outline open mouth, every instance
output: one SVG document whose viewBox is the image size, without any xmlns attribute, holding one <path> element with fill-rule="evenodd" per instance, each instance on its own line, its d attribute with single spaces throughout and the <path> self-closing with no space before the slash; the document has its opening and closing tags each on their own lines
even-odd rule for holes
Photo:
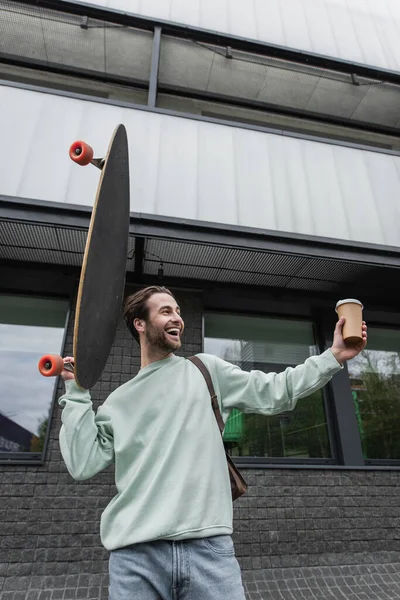
<svg viewBox="0 0 400 600">
<path fill-rule="evenodd" d="M 170 328 L 166 330 L 167 335 L 168 335 L 177 341 L 180 337 L 180 333 L 181 333 L 179 328 Z"/>
</svg>

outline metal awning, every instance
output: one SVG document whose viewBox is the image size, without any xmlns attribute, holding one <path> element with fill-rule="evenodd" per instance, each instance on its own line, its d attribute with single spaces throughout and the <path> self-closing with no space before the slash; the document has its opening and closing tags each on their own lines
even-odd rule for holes
<svg viewBox="0 0 400 600">
<path fill-rule="evenodd" d="M 127 271 L 133 281 L 157 278 L 161 266 L 165 281 L 205 285 L 209 284 L 250 286 L 324 294 L 328 293 L 365 296 L 388 301 L 388 293 L 393 303 L 397 303 L 399 290 L 400 249 L 361 244 L 351 244 L 333 240 L 236 227 L 225 228 L 220 225 L 132 213 L 127 261 Z M 90 208 L 38 201 L 1 197 L 0 202 L 0 260 L 78 267 L 82 261 L 90 214 Z"/>
</svg>

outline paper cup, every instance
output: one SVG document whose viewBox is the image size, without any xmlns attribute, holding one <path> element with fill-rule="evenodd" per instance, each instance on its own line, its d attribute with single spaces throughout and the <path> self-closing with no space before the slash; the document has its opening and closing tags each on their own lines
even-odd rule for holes
<svg viewBox="0 0 400 600">
<path fill-rule="evenodd" d="M 362 339 L 362 312 L 364 307 L 360 301 L 356 299 L 348 298 L 350 299 L 339 300 L 336 305 L 335 309 L 339 317 L 339 318 L 344 317 L 346 318 L 343 328 L 343 338 L 346 343 L 353 344 L 359 343 Z"/>
</svg>

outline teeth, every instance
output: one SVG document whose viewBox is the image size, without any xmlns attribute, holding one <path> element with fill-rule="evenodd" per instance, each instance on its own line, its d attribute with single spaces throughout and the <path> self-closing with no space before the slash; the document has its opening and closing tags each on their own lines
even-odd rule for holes
<svg viewBox="0 0 400 600">
<path fill-rule="evenodd" d="M 166 333 L 179 333 L 180 330 L 176 328 L 174 328 L 172 329 L 165 330 L 168 332 Z"/>
</svg>

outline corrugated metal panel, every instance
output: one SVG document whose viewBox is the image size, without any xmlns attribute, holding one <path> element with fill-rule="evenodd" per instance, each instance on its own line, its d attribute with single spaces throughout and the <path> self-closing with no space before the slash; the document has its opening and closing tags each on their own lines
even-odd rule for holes
<svg viewBox="0 0 400 600">
<path fill-rule="evenodd" d="M 68 156 L 69 145 L 76 139 L 84 139 L 94 146 L 97 156 L 105 153 L 113 128 L 120 122 L 126 124 L 130 145 L 131 211 L 189 219 L 395 246 L 400 245 L 400 157 L 193 120 L 0 86 L 0 131 L 1 135 L 0 160 L 2 167 L 0 194 L 85 205 L 93 204 L 100 172 L 93 167 L 82 168 L 72 163 Z"/>
<path fill-rule="evenodd" d="M 79 267 L 82 263 L 87 235 L 87 231 L 76 229 L 48 226 L 41 226 L 34 223 L 5 221 L 0 221 L 0 259 L 53 264 L 59 264 Z M 134 261 L 135 241 L 134 237 L 129 237 L 127 259 L 127 271 L 134 271 Z"/>
<path fill-rule="evenodd" d="M 90 0 L 85 3 L 103 6 L 149 17 L 163 19 L 284 46 L 375 66 L 396 71 L 400 70 L 400 3 L 396 0 L 192 0 Z"/>
<path fill-rule="evenodd" d="M 298 256 L 229 248 L 222 249 L 215 246 L 195 245 L 185 242 L 150 239 L 145 242 L 144 257 L 144 274 L 157 276 L 160 263 L 162 263 L 164 277 L 186 278 L 207 281 L 242 284 L 300 290 L 325 292 L 354 289 L 361 285 L 361 280 L 369 281 L 369 274 L 378 270 L 370 265 L 325 259 L 316 259 Z"/>
<path fill-rule="evenodd" d="M 393 278 L 398 277 L 398 268 L 393 268 L 326 258 L 313 258 L 279 252 L 275 253 L 199 243 L 151 238 L 145 238 L 143 265 L 143 272 L 158 282 L 166 282 L 165 277 L 219 283 L 236 284 L 322 292 L 334 292 L 338 297 L 371 295 L 370 281 L 378 282 L 371 293 L 384 299 L 393 290 Z M 0 260 L 7 260 L 76 266 L 82 265 L 84 244 L 87 232 L 70 225 L 41 225 L 36 222 L 0 219 Z M 135 237 L 129 236 L 126 270 L 131 272 L 135 271 Z"/>
</svg>

